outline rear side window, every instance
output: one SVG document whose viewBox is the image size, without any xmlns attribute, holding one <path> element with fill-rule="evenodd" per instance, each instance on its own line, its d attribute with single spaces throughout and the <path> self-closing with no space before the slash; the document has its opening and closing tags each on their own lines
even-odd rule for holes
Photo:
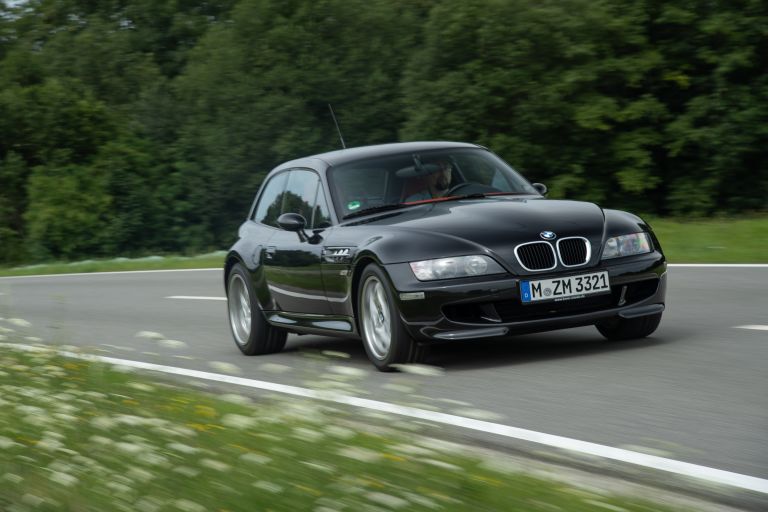
<svg viewBox="0 0 768 512">
<path fill-rule="evenodd" d="M 281 215 L 285 187 L 289 173 L 283 172 L 275 176 L 267 183 L 258 203 L 254 217 L 254 221 L 278 228 L 277 222 L 277 218 Z"/>
<path fill-rule="evenodd" d="M 319 177 L 313 172 L 301 169 L 294 169 L 290 173 L 283 200 L 282 213 L 297 213 L 303 216 L 307 222 L 307 226 L 310 227 L 319 181 Z"/>
<path fill-rule="evenodd" d="M 307 223 L 307 229 L 325 228 L 331 225 L 330 215 L 324 192 L 318 175 L 314 172 L 303 169 L 293 169 L 293 170 L 276 175 L 267 183 L 256 208 L 254 220 L 273 227 L 278 227 L 277 220 L 282 213 L 297 213 L 303 216 Z"/>
</svg>

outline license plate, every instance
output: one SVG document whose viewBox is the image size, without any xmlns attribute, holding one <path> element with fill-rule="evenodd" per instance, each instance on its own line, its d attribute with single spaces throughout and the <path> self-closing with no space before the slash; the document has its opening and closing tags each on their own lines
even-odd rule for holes
<svg viewBox="0 0 768 512">
<path fill-rule="evenodd" d="M 607 271 L 551 279 L 530 281 L 521 281 L 521 302 L 528 303 L 551 300 L 556 301 L 577 299 L 585 296 L 611 292 Z"/>
</svg>

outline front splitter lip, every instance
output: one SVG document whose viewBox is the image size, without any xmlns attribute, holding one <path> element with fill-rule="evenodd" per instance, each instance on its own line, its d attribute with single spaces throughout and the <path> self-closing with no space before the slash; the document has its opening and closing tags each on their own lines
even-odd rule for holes
<svg viewBox="0 0 768 512">
<path fill-rule="evenodd" d="M 441 327 L 431 326 L 419 328 L 419 333 L 425 338 L 442 341 L 487 338 L 502 338 L 513 335 L 547 331 L 591 325 L 601 320 L 619 317 L 627 319 L 656 314 L 663 312 L 665 308 L 665 303 L 653 303 L 654 296 L 648 300 L 627 306 L 601 310 L 593 312 L 561 316 L 554 318 L 548 318 L 497 324 L 492 326 L 470 326 L 453 323 L 446 320 L 444 324 L 451 324 L 452 329 L 446 325 Z"/>
</svg>

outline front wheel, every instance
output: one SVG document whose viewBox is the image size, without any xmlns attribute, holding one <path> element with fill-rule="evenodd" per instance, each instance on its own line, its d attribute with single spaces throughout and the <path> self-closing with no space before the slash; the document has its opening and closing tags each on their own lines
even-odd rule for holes
<svg viewBox="0 0 768 512">
<path fill-rule="evenodd" d="M 601 334 L 609 340 L 614 341 L 636 339 L 647 337 L 657 329 L 662 317 L 662 313 L 659 313 L 651 315 L 628 319 L 620 318 L 612 319 L 597 323 L 596 327 Z"/>
<path fill-rule="evenodd" d="M 403 324 L 386 274 L 378 265 L 370 264 L 362 272 L 358 297 L 359 327 L 365 350 L 369 359 L 381 371 L 393 371 L 392 365 L 418 362 L 424 358 L 427 346 L 418 343 L 409 335 Z"/>
<path fill-rule="evenodd" d="M 266 320 L 258 304 L 252 282 L 246 269 L 240 264 L 234 264 L 228 279 L 227 293 L 228 309 L 231 330 L 236 344 L 244 355 L 255 355 L 273 353 L 281 351 L 285 345 L 287 336 L 286 332 L 269 324 Z"/>
</svg>

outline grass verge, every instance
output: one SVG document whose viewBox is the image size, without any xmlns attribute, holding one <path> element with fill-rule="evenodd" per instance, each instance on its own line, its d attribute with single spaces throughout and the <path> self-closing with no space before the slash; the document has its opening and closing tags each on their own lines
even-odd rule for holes
<svg viewBox="0 0 768 512">
<path fill-rule="evenodd" d="M 459 510 L 517 511 L 672 510 L 640 499 L 613 496 L 594 489 L 584 490 L 556 481 L 536 478 L 478 456 L 455 452 L 454 445 L 415 435 L 418 425 L 387 417 L 385 427 L 360 427 L 344 410 L 316 402 L 279 398 L 256 404 L 240 395 L 215 396 L 101 364 L 61 358 L 52 351 L 29 353 L 4 348 L 0 363 L 0 509 L 17 512 L 32 510 L 116 510 L 150 512 L 179 511 L 187 512 L 256 510 L 365 511 L 407 510 L 412 511 Z M 356 375 L 347 368 L 331 366 L 325 380 L 335 387 L 352 386 Z"/>
<path fill-rule="evenodd" d="M 194 268 L 223 268 L 226 251 L 221 251 L 194 256 L 152 256 L 132 259 L 126 258 L 119 258 L 100 260 L 89 260 L 66 263 L 49 263 L 7 268 L 0 268 L 0 276 L 18 276 L 52 274 L 101 272 L 114 271 L 185 269 Z"/>
<path fill-rule="evenodd" d="M 768 263 L 768 252 L 766 248 L 765 240 L 768 235 L 768 217 L 760 217 L 737 219 L 716 219 L 694 220 L 668 219 L 648 219 L 661 243 L 669 262 L 674 263 Z"/>
</svg>

